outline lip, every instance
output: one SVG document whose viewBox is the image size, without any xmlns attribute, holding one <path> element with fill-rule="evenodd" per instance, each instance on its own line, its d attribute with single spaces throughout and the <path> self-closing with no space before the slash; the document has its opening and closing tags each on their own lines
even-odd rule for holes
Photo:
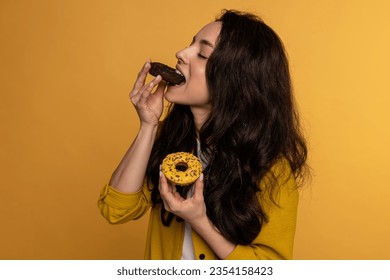
<svg viewBox="0 0 390 280">
<path fill-rule="evenodd" d="M 170 85 L 170 87 L 174 87 L 173 88 L 182 86 L 183 85 L 186 83 L 186 77 L 183 73 L 182 69 L 177 65 L 176 64 L 176 69 L 175 67 L 176 72 L 180 73 L 184 78 L 184 81 L 179 84 L 175 85 Z"/>
<path fill-rule="evenodd" d="M 180 71 L 180 74 L 184 76 L 185 80 L 186 78 L 186 77 L 183 73 L 183 71 L 178 64 L 177 66 L 176 64 L 176 69 L 179 73 Z"/>
</svg>

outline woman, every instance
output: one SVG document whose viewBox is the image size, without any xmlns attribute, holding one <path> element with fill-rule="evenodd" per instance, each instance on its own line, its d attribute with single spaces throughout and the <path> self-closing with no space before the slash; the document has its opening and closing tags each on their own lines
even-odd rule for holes
<svg viewBox="0 0 390 280">
<path fill-rule="evenodd" d="M 282 44 L 277 35 L 256 16 L 235 11 L 224 11 L 217 20 L 206 25 L 194 36 L 191 45 L 175 54 L 178 60 L 176 68 L 184 75 L 186 81 L 178 86 L 167 86 L 160 76 L 145 84 L 145 79 L 150 68 L 150 60 L 146 62 L 138 76 L 130 96 L 140 118 L 140 128 L 136 138 L 101 194 L 98 205 L 103 215 L 111 224 L 122 223 L 141 217 L 151 207 L 145 259 L 291 259 L 292 255 L 298 201 L 297 182 L 305 173 L 307 148 L 299 130 L 298 116 L 294 108 L 288 63 Z M 195 153 L 203 163 L 203 173 L 191 188 L 180 188 L 170 184 L 158 168 L 166 154 L 180 151 Z M 160 123 L 164 98 L 172 104 L 166 118 Z"/>
</svg>

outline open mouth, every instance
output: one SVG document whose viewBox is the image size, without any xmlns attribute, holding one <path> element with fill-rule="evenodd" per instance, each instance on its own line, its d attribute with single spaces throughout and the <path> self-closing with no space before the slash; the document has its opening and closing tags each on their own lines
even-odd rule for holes
<svg viewBox="0 0 390 280">
<path fill-rule="evenodd" d="M 180 78 L 176 79 L 181 82 L 175 83 L 170 83 L 170 85 L 175 86 L 180 86 L 184 84 L 185 84 L 186 80 L 185 76 L 179 71 L 181 70 L 175 69 L 176 74 L 178 74 Z"/>
<path fill-rule="evenodd" d="M 185 81 L 185 76 L 181 73 L 179 69 L 175 69 L 168 66 L 164 64 L 157 62 L 151 62 L 151 67 L 149 71 L 150 74 L 156 77 L 159 75 L 170 85 L 181 85 L 186 82 Z"/>
</svg>

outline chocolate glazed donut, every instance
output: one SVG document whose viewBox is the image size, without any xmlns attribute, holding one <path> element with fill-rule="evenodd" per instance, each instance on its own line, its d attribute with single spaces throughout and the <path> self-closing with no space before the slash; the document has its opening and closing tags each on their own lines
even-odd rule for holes
<svg viewBox="0 0 390 280">
<path fill-rule="evenodd" d="M 177 85 L 181 83 L 185 80 L 184 76 L 180 74 L 177 70 L 170 67 L 164 64 L 157 62 L 152 62 L 151 64 L 151 68 L 149 71 L 150 74 L 154 76 L 160 75 L 162 78 L 164 80 L 170 84 L 173 85 Z"/>
</svg>

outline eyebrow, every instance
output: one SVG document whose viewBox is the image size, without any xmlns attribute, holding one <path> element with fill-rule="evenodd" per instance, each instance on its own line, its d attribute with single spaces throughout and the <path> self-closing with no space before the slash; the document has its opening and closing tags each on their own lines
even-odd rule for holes
<svg viewBox="0 0 390 280">
<path fill-rule="evenodd" d="M 214 49 L 214 45 L 209 41 L 205 39 L 201 39 L 199 42 L 199 44 L 205 45 L 210 47 Z M 195 41 L 195 37 L 194 35 L 192 42 L 193 44 Z"/>
</svg>

